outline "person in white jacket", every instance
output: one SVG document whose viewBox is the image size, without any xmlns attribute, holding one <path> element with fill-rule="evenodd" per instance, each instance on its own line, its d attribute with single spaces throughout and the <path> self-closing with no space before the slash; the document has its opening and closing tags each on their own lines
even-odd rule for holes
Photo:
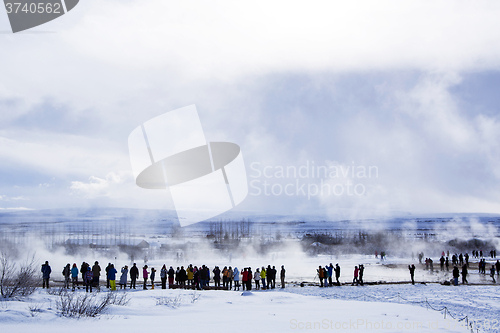
<svg viewBox="0 0 500 333">
<path fill-rule="evenodd" d="M 260 272 L 259 268 L 257 268 L 255 274 L 254 272 L 254 277 L 256 288 L 256 290 L 259 290 L 260 288 Z"/>
</svg>

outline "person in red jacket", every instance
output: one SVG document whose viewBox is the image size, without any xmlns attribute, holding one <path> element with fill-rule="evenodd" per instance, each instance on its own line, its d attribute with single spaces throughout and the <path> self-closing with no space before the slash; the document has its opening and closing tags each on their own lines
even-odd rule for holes
<svg viewBox="0 0 500 333">
<path fill-rule="evenodd" d="M 324 271 L 322 267 L 320 265 L 317 271 L 320 282 L 320 287 L 323 287 Z"/>
<path fill-rule="evenodd" d="M 359 273 L 359 269 L 358 266 L 355 266 L 354 272 L 354 276 L 352 284 L 353 286 L 355 282 L 357 286 L 359 283 L 358 277 Z"/>
<path fill-rule="evenodd" d="M 243 290 L 245 290 L 247 286 L 248 277 L 248 273 L 247 268 L 244 268 L 244 271 L 242 273 L 242 286 Z"/>
</svg>

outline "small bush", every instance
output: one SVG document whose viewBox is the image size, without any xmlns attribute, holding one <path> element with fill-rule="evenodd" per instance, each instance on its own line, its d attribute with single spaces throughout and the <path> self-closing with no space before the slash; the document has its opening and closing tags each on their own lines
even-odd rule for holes
<svg viewBox="0 0 500 333">
<path fill-rule="evenodd" d="M 193 293 L 191 296 L 191 303 L 195 303 L 197 301 L 201 298 L 201 294 L 194 292 Z"/>
<path fill-rule="evenodd" d="M 13 298 L 29 296 L 34 293 L 39 282 L 39 276 L 38 271 L 36 268 L 36 263 L 35 256 L 29 257 L 25 262 L 20 265 L 19 270 L 14 262 L 13 263 L 9 255 L 4 252 L 0 256 L 0 295 L 4 298 Z"/>
<path fill-rule="evenodd" d="M 32 317 L 35 317 L 40 313 L 44 311 L 42 309 L 43 303 L 39 303 L 31 302 L 28 304 L 28 308 Z"/>
<path fill-rule="evenodd" d="M 182 301 L 182 297 L 183 296 L 179 295 L 175 297 L 162 297 L 157 299 L 156 305 L 163 305 L 167 306 L 171 308 L 177 308 L 181 305 Z"/>
<path fill-rule="evenodd" d="M 120 293 L 110 292 L 101 297 L 96 294 L 88 293 L 78 295 L 74 293 L 65 293 L 61 294 L 56 302 L 56 307 L 62 316 L 71 318 L 92 317 L 96 317 L 107 312 L 110 305 L 118 305 L 123 306 L 128 304 L 129 299 L 127 293 Z"/>
<path fill-rule="evenodd" d="M 63 287 L 58 287 L 60 288 L 51 288 L 47 289 L 47 293 L 54 296 L 60 296 L 68 293 L 67 289 Z"/>
</svg>

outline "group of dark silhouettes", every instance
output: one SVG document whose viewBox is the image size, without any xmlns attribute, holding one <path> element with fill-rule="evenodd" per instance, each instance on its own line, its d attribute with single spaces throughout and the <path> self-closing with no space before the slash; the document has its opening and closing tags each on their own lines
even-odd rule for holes
<svg viewBox="0 0 500 333">
<path fill-rule="evenodd" d="M 210 288 L 210 281 L 213 279 L 215 289 L 232 290 L 234 285 L 234 290 L 251 290 L 254 281 L 256 290 L 275 289 L 277 271 L 275 266 L 268 265 L 267 267 L 257 268 L 253 273 L 251 267 L 246 267 L 240 270 L 236 267 L 226 266 L 221 270 L 217 265 L 212 271 L 206 265 L 196 266 L 191 264 L 186 267 L 182 266 L 175 269 L 171 266 L 168 270 L 165 264 L 161 269 L 160 274 L 161 288 L 166 289 L 168 284 L 168 288 L 185 288 L 202 290 Z M 85 286 L 86 292 L 92 292 L 92 288 L 100 288 L 101 268 L 97 260 L 93 266 L 85 262 L 82 263 L 79 270 L 75 262 L 72 266 L 68 263 L 63 269 L 62 274 L 64 278 L 64 287 L 69 289 L 71 283 L 73 292 L 80 285 Z M 118 283 L 121 289 L 126 289 L 130 276 L 130 289 L 136 289 L 136 283 L 139 278 L 139 269 L 135 262 L 129 271 L 127 264 L 121 268 Z M 112 290 L 116 290 L 118 273 L 113 264 L 109 263 L 105 269 L 106 277 L 106 287 Z M 148 280 L 150 280 L 152 290 L 155 286 L 156 269 L 152 267 L 149 271 L 147 266 L 142 267 L 143 289 L 147 290 Z M 49 288 L 50 275 L 52 271 L 47 260 L 42 266 L 43 288 Z M 285 277 L 286 271 L 283 264 L 280 271 L 281 288 L 285 288 Z M 81 275 L 81 282 L 78 281 Z"/>
<path fill-rule="evenodd" d="M 452 282 L 455 286 L 458 285 L 458 280 L 461 274 L 462 278 L 462 284 L 467 284 L 468 282 L 467 277 L 470 264 L 469 260 L 470 258 L 469 253 L 461 254 L 453 254 L 451 257 L 451 264 L 454 266 L 452 272 L 453 277 Z M 478 274 L 486 274 L 486 259 L 483 258 L 483 251 L 472 250 L 472 258 L 481 258 L 478 263 Z M 443 251 L 439 260 L 440 264 L 440 271 L 449 271 L 450 263 L 449 259 L 450 255 L 449 251 L 446 253 Z M 493 282 L 496 283 L 495 274 L 500 275 L 500 262 L 498 259 L 496 263 L 491 265 L 489 272 Z M 432 273 L 434 272 L 433 261 L 431 258 L 425 258 L 425 269 L 430 271 Z M 410 273 L 412 284 L 414 284 L 415 267 L 413 264 L 408 266 Z M 494 259 L 496 258 L 496 250 L 490 250 L 490 257 Z M 423 253 L 418 254 L 419 263 L 422 265 Z"/>
<path fill-rule="evenodd" d="M 196 266 L 191 264 L 185 267 L 181 266 L 175 269 L 171 266 L 167 269 L 166 265 L 161 266 L 160 275 L 161 289 L 171 288 L 208 289 L 212 279 L 214 289 L 235 290 L 251 290 L 254 282 L 256 290 L 274 289 L 276 285 L 277 270 L 275 266 L 268 265 L 267 267 L 257 268 L 254 273 L 251 267 L 246 267 L 240 270 L 236 267 L 226 266 L 222 269 L 217 266 L 211 270 L 206 265 Z M 85 287 L 87 292 L 92 292 L 92 288 L 100 288 L 101 268 L 97 260 L 93 265 L 83 262 L 79 269 L 75 262 L 72 266 L 68 263 L 63 269 L 62 274 L 64 278 L 64 288 L 70 288 L 71 283 L 73 291 L 81 285 Z M 335 285 L 340 286 L 340 275 L 341 269 L 338 263 L 334 266 L 331 262 L 328 266 L 318 266 L 316 278 L 319 278 L 320 287 L 327 287 Z M 468 253 L 451 255 L 452 272 L 453 278 L 451 282 L 458 286 L 458 278 L 462 275 L 462 284 L 468 283 L 467 279 L 470 257 Z M 135 262 L 129 270 L 127 264 L 121 268 L 118 283 L 121 289 L 126 289 L 130 278 L 130 289 L 136 289 L 136 283 L 140 276 L 138 267 Z M 111 262 L 105 267 L 106 287 L 116 291 L 117 285 L 118 272 Z M 153 290 L 155 286 L 156 270 L 145 265 L 142 269 L 143 289 L 147 289 L 149 279 Z M 363 285 L 364 265 L 360 264 L 354 268 L 354 274 L 352 285 Z M 472 258 L 479 258 L 478 269 L 478 274 L 486 274 L 486 261 L 483 257 L 483 252 L 474 250 L 472 254 Z M 49 281 L 52 270 L 47 260 L 42 266 L 43 288 L 49 288 Z M 441 271 L 449 271 L 450 265 L 450 253 L 443 251 L 439 261 Z M 489 273 L 495 284 L 495 273 L 500 276 L 500 263 L 498 259 L 495 264 L 491 265 Z M 433 262 L 432 258 L 425 258 L 425 269 L 434 272 Z M 281 288 L 285 288 L 285 268 L 281 265 L 280 276 Z M 410 271 L 411 283 L 415 284 L 414 276 L 416 268 L 413 263 L 407 267 Z M 419 263 L 423 265 L 424 254 L 419 252 L 418 257 Z M 491 258 L 496 258 L 496 250 L 491 250 L 490 254 Z M 335 283 L 332 281 L 335 276 Z"/>
</svg>

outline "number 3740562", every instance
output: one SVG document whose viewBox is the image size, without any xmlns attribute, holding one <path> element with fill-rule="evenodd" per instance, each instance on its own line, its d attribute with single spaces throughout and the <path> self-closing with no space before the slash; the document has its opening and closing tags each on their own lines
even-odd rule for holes
<svg viewBox="0 0 500 333">
<path fill-rule="evenodd" d="M 61 14 L 61 3 L 29 3 L 31 4 L 25 3 L 19 3 L 13 2 L 11 3 L 5 3 L 6 9 L 8 14 L 15 13 L 26 13 L 37 14 L 35 13 Z"/>
</svg>

